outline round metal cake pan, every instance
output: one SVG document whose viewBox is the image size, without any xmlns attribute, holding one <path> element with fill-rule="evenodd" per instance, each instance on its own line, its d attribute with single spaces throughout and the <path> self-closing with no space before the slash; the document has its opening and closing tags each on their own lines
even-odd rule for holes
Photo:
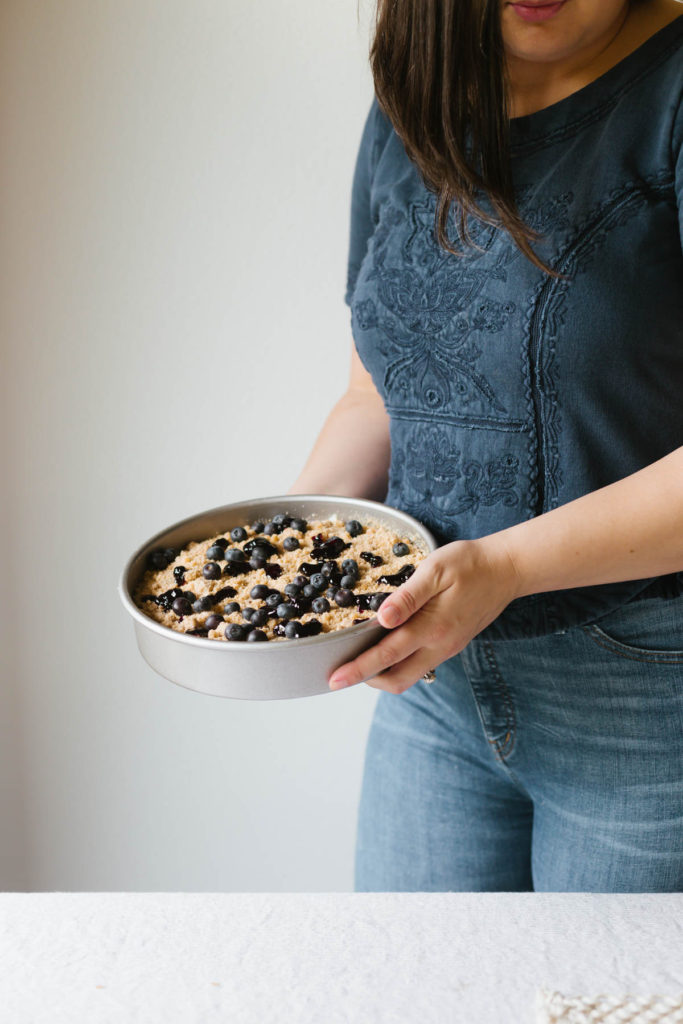
<svg viewBox="0 0 683 1024">
<path fill-rule="evenodd" d="M 273 641 L 263 644 L 232 643 L 187 635 L 165 627 L 144 614 L 134 603 L 132 595 L 146 567 L 147 554 L 156 548 L 171 547 L 182 549 L 191 541 L 199 542 L 237 526 L 284 512 L 310 520 L 339 518 L 342 522 L 354 518 L 366 523 L 372 519 L 430 552 L 437 547 L 434 537 L 421 523 L 405 513 L 374 501 L 325 495 L 281 495 L 222 506 L 185 519 L 160 532 L 141 545 L 124 566 L 117 589 L 124 606 L 132 617 L 139 650 L 151 668 L 168 680 L 195 691 L 216 696 L 253 700 L 289 699 L 329 692 L 328 679 L 334 670 L 377 642 L 386 632 L 375 619 L 317 637 Z"/>
</svg>

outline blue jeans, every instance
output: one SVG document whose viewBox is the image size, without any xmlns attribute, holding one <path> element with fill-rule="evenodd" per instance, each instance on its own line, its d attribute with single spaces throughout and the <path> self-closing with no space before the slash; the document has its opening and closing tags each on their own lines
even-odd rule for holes
<svg viewBox="0 0 683 1024">
<path fill-rule="evenodd" d="M 591 623 L 539 637 L 493 641 L 476 636 L 464 650 L 439 666 L 435 684 L 418 683 L 399 696 L 380 691 L 369 735 L 358 819 L 355 891 L 506 891 L 683 892 L 683 595 L 673 598 L 651 597 L 633 601 Z"/>
</svg>

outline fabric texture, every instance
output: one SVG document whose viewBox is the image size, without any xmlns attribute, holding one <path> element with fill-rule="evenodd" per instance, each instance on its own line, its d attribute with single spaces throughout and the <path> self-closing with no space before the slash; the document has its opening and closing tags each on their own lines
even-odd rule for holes
<svg viewBox="0 0 683 1024">
<path fill-rule="evenodd" d="M 644 893 L 683 892 L 683 597 L 665 599 L 652 597 L 625 604 L 596 622 L 539 637 L 496 640 L 476 636 L 461 653 L 438 666 L 434 685 L 418 682 L 400 695 L 380 691 L 368 738 L 358 817 L 355 874 L 356 891 L 411 892 L 563 892 Z"/>
<path fill-rule="evenodd" d="M 441 542 L 482 536 L 538 515 L 624 477 L 665 456 L 683 443 L 683 255 L 681 239 L 683 228 L 683 17 L 678 17 L 596 81 L 543 110 L 511 121 L 513 175 L 520 213 L 542 236 L 535 251 L 564 276 L 548 277 L 521 254 L 506 233 L 475 220 L 470 225 L 476 247 L 459 256 L 445 252 L 434 239 L 435 202 L 386 117 L 373 101 L 362 135 L 353 181 L 347 289 L 355 345 L 389 412 L 392 454 L 386 503 L 410 513 L 431 528 Z M 647 593 L 671 597 L 683 592 L 683 572 L 650 579 L 530 595 L 512 602 L 484 632 L 491 637 L 538 636 L 598 619 L 612 609 Z M 456 216 L 452 210 L 450 237 L 458 243 Z"/>
<path fill-rule="evenodd" d="M 578 996 L 568 997 L 560 993 L 540 990 L 537 999 L 537 1024 L 683 1024 L 683 996 L 598 995 L 593 997 Z"/>
</svg>

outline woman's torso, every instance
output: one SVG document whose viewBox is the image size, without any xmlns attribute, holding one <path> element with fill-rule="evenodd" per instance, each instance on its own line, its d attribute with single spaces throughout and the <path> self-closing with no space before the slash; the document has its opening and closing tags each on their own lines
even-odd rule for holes
<svg viewBox="0 0 683 1024">
<path fill-rule="evenodd" d="M 389 123 L 373 103 L 362 140 L 354 182 L 348 292 L 355 345 L 390 413 L 392 453 L 387 503 L 409 512 L 429 526 L 441 541 L 482 536 L 540 514 L 634 472 L 683 444 L 683 287 L 683 254 L 681 249 L 683 18 L 676 20 L 592 84 L 552 106 L 511 122 L 513 174 L 520 213 L 544 237 L 534 245 L 538 254 L 566 277 L 558 280 L 533 267 L 504 234 L 477 221 L 469 222 L 477 248 L 460 257 L 446 253 L 434 240 L 435 198 L 425 187 Z M 536 634 L 590 620 L 639 593 L 649 582 L 639 581 L 532 596 L 515 601 L 489 629 L 502 635 Z M 666 594 L 683 590 L 683 576 L 656 581 Z"/>
</svg>

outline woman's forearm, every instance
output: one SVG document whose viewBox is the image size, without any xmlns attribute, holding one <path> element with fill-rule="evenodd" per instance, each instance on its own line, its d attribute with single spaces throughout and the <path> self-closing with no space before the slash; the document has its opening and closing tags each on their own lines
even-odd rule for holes
<svg viewBox="0 0 683 1024">
<path fill-rule="evenodd" d="M 481 539 L 486 549 L 509 559 L 514 567 L 518 597 L 533 593 L 652 577 L 683 570 L 683 448 L 679 448 L 656 462 L 631 475 L 546 513 Z"/>
<path fill-rule="evenodd" d="M 300 474 L 288 492 L 292 494 L 319 493 L 380 500 L 385 496 L 390 456 L 389 419 L 381 400 L 368 390 L 360 388 L 348 390 L 332 409 Z"/>
</svg>

